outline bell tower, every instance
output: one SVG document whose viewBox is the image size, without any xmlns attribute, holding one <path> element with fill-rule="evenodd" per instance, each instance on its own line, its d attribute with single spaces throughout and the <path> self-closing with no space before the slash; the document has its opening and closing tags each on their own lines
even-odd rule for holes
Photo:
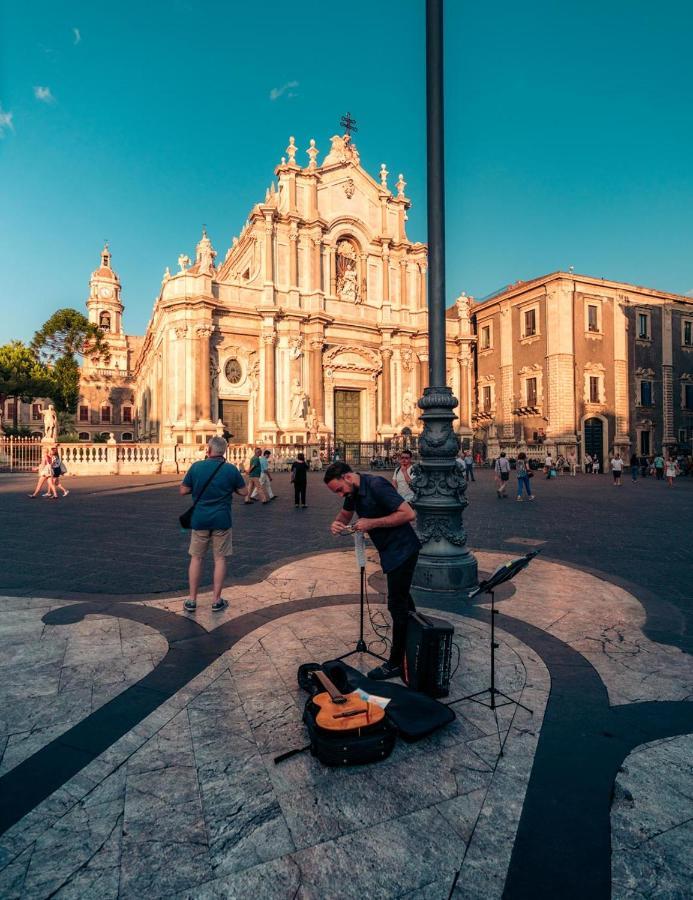
<svg viewBox="0 0 693 900">
<path fill-rule="evenodd" d="M 106 241 L 101 254 L 101 262 L 99 267 L 92 273 L 89 284 L 90 288 L 87 304 L 88 316 L 90 322 L 100 327 L 104 332 L 107 339 L 114 335 L 122 335 L 122 321 L 123 305 L 121 301 L 121 285 L 118 276 L 111 267 L 111 254 Z"/>
</svg>

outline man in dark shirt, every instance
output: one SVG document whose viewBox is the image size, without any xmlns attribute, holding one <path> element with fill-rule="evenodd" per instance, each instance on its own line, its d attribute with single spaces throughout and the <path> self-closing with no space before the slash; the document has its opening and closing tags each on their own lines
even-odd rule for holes
<svg viewBox="0 0 693 900">
<path fill-rule="evenodd" d="M 386 679 L 401 675 L 406 643 L 408 612 L 416 609 L 409 591 L 421 544 L 411 524 L 415 517 L 414 511 L 385 478 L 353 472 L 347 463 L 335 462 L 325 471 L 324 480 L 330 490 L 344 498 L 343 508 L 331 525 L 332 534 L 341 534 L 349 524 L 355 512 L 359 517 L 353 526 L 356 531 L 368 534 L 379 553 L 382 568 L 387 578 L 388 590 L 388 609 L 392 617 L 392 645 L 389 660 L 367 673 L 369 678 Z"/>
<path fill-rule="evenodd" d="M 198 592 L 204 557 L 211 543 L 214 559 L 213 594 L 212 610 L 221 611 L 228 605 L 221 595 L 227 568 L 227 557 L 232 554 L 231 506 L 233 494 L 245 495 L 246 491 L 244 479 L 236 467 L 224 461 L 228 443 L 222 436 L 215 436 L 209 440 L 205 459 L 194 463 L 188 470 L 179 489 L 181 494 L 192 494 L 196 503 L 192 517 L 191 529 L 189 575 L 190 597 L 184 603 L 185 610 L 193 613 L 196 609 Z"/>
</svg>

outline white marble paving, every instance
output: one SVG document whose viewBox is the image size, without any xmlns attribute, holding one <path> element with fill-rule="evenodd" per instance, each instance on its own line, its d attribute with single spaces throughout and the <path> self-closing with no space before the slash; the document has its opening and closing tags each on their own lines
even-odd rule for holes
<svg viewBox="0 0 693 900">
<path fill-rule="evenodd" d="M 330 770 L 305 753 L 276 766 L 274 755 L 306 742 L 300 715 L 305 698 L 294 681 L 299 663 L 329 658 L 354 647 L 358 607 L 329 604 L 329 597 L 358 592 L 358 575 L 351 550 L 321 554 L 281 566 L 259 584 L 233 586 L 224 592 L 231 606 L 221 615 L 210 612 L 208 595 L 201 596 L 195 620 L 209 631 L 229 620 L 280 602 L 309 597 L 328 597 L 319 609 L 293 613 L 257 627 L 0 839 L 0 895 L 4 897 L 329 897 L 447 897 L 455 880 L 455 897 L 500 898 L 550 686 L 548 672 L 536 653 L 502 629 L 504 614 L 523 619 L 567 642 L 591 661 L 604 681 L 612 703 L 689 697 L 693 678 L 688 657 L 643 637 L 644 611 L 634 596 L 596 577 L 540 559 L 515 579 L 516 594 L 499 606 L 498 687 L 532 708 L 533 716 L 512 706 L 499 710 L 499 726 L 506 753 L 499 757 L 497 726 L 490 710 L 472 703 L 458 704 L 456 722 L 415 745 L 398 742 L 392 756 L 376 766 Z M 0 648 L 9 647 L 9 679 L 0 737 L 4 772 L 103 702 L 146 674 L 166 652 L 166 642 L 156 631 L 128 620 L 98 616 L 65 626 L 43 626 L 40 619 L 49 609 L 67 604 L 24 597 L 9 602 Z M 614 897 L 639 897 L 644 870 L 663 854 L 670 860 L 683 853 L 690 826 L 682 793 L 670 826 L 656 818 L 657 800 L 683 791 L 691 747 L 663 741 L 631 755 L 619 782 L 612 820 L 614 835 Z M 488 626 L 477 621 L 451 615 L 461 653 L 450 696 L 466 694 L 488 686 Z M 479 566 L 487 572 L 509 557 L 505 554 L 479 552 Z M 146 603 L 184 616 L 181 599 Z M 680 774 L 650 783 L 653 762 Z M 642 796 L 641 819 L 634 820 L 633 807 L 626 798 Z M 672 866 L 659 881 L 668 888 L 677 885 Z M 371 553 L 369 575 L 379 568 Z"/>
</svg>

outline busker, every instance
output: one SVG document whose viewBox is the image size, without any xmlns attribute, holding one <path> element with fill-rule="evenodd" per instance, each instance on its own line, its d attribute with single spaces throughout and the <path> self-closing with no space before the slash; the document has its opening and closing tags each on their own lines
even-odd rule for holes
<svg viewBox="0 0 693 900">
<path fill-rule="evenodd" d="M 353 526 L 355 531 L 368 534 L 379 553 L 382 569 L 387 578 L 388 592 L 388 609 L 392 618 L 392 643 L 389 660 L 367 673 L 369 678 L 382 680 L 401 676 L 406 644 L 408 613 L 415 610 L 410 588 L 421 544 L 411 524 L 416 513 L 385 478 L 354 472 L 348 464 L 336 461 L 325 471 L 324 480 L 330 490 L 344 498 L 343 508 L 331 525 L 332 535 L 343 533 L 351 521 L 355 512 L 359 517 Z"/>
</svg>

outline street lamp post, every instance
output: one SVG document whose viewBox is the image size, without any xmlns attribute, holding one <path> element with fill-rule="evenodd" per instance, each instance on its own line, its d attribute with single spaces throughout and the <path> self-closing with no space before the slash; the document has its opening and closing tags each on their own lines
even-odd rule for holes
<svg viewBox="0 0 693 900">
<path fill-rule="evenodd" d="M 456 418 L 453 412 L 458 403 L 446 381 L 444 150 L 443 54 L 443 0 L 426 0 L 426 62 L 428 197 L 428 264 L 429 385 L 418 402 L 424 427 L 419 446 L 421 459 L 413 484 L 415 499 L 412 504 L 417 512 L 417 529 L 423 544 L 412 586 L 415 601 L 425 604 L 434 599 L 457 598 L 477 583 L 477 562 L 468 548 L 461 515 L 468 502 L 465 497 L 466 485 L 462 470 L 455 462 L 460 442 L 451 425 Z"/>
</svg>

